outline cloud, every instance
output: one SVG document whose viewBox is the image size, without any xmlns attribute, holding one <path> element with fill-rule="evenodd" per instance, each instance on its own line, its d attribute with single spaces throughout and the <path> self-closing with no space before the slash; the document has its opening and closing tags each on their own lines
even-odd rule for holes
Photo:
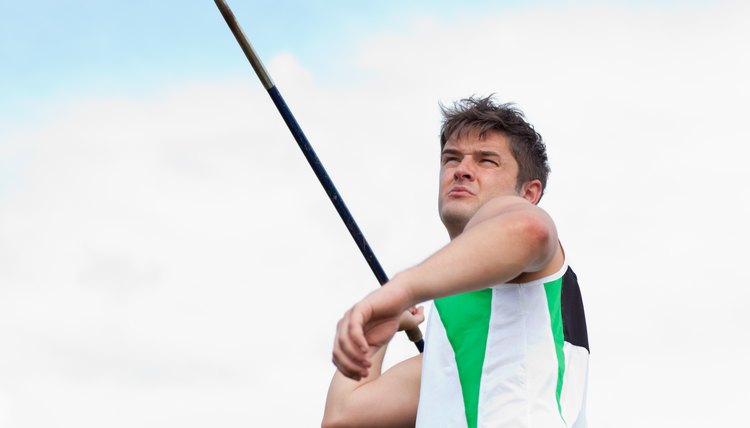
<svg viewBox="0 0 750 428">
<path fill-rule="evenodd" d="M 340 83 L 320 77 L 288 53 L 268 61 L 273 76 L 388 273 L 393 274 L 431 253 L 448 240 L 435 215 L 438 103 L 471 94 L 497 92 L 503 100 L 517 101 L 547 140 L 554 173 L 543 204 L 557 221 L 563 241 L 583 283 L 592 345 L 591 422 L 611 427 L 672 420 L 689 406 L 692 410 L 684 425 L 705 425 L 719 416 L 725 426 L 739 419 L 739 402 L 748 398 L 737 385 L 750 380 L 747 370 L 734 355 L 744 354 L 743 305 L 750 298 L 741 273 L 750 204 L 741 186 L 744 181 L 743 109 L 750 100 L 750 61 L 740 54 L 748 37 L 748 7 L 728 3 L 691 9 L 553 8 L 448 22 L 424 19 L 404 32 L 372 36 L 348 62 L 363 77 Z M 245 75 L 181 84 L 147 96 L 81 100 L 53 108 L 34 125 L 4 136 L 0 152 L 14 167 L 0 195 L 0 302 L 0 337 L 6 350 L 0 357 L 0 419 L 8 426 L 133 426 L 160 426 L 166 421 L 186 426 L 276 425 L 280 416 L 296 427 L 318 424 L 332 367 L 328 363 L 334 323 L 348 306 L 377 285 L 260 85 Z M 390 362 L 414 351 L 400 338 Z M 623 402 L 636 412 L 619 419 Z"/>
</svg>

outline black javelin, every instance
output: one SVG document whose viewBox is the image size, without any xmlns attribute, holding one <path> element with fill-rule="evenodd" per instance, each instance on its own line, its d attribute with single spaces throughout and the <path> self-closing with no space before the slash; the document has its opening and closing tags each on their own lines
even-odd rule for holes
<svg viewBox="0 0 750 428">
<path fill-rule="evenodd" d="M 344 223 L 381 286 L 388 282 L 388 278 L 383 269 L 328 175 L 326 171 L 280 93 L 271 79 L 262 63 L 244 34 L 231 10 L 224 0 L 215 0 L 216 4 L 260 80 L 263 84 L 296 141 Z M 406 331 L 407 335 L 415 344 L 420 353 L 423 352 L 424 343 L 420 329 L 416 327 Z"/>
</svg>

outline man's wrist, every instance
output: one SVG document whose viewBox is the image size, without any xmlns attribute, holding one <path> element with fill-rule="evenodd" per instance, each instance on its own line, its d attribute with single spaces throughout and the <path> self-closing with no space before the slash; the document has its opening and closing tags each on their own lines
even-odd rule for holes
<svg viewBox="0 0 750 428">
<path fill-rule="evenodd" d="M 405 270 L 394 276 L 386 285 L 392 287 L 394 293 L 400 294 L 400 299 L 404 304 L 403 310 L 405 310 L 422 302 L 420 301 L 416 291 L 416 283 L 414 280 L 414 276 L 409 270 Z"/>
</svg>

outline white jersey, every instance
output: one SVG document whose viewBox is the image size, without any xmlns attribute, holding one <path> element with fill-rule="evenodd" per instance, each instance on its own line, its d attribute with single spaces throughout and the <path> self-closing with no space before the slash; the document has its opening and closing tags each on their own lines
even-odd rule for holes
<svg viewBox="0 0 750 428">
<path fill-rule="evenodd" d="M 587 383 L 589 348 L 584 312 L 576 276 L 566 263 L 558 272 L 548 277 L 522 284 L 502 284 L 486 289 L 435 300 L 426 331 L 419 405 L 416 428 L 460 427 L 476 428 L 549 427 L 582 428 L 586 426 L 585 407 Z"/>
</svg>

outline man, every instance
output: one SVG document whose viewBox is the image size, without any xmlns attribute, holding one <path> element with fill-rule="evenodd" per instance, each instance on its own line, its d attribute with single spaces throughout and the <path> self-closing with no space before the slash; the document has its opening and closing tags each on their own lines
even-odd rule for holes
<svg viewBox="0 0 750 428">
<path fill-rule="evenodd" d="M 332 359 L 338 369 L 329 388 L 323 426 L 392 427 L 584 427 L 588 356 L 588 338 L 577 279 L 567 263 L 553 220 L 537 204 L 543 193 L 549 172 L 546 151 L 540 135 L 527 123 L 522 113 L 511 105 L 497 104 L 490 98 L 467 98 L 444 110 L 438 211 L 452 241 L 420 264 L 397 274 L 391 281 L 353 306 L 338 323 Z M 433 298 L 435 303 L 426 330 L 425 353 L 402 362 L 381 375 L 381 367 L 386 345 L 399 328 L 408 329 L 423 321 L 422 309 L 413 306 Z"/>
</svg>

